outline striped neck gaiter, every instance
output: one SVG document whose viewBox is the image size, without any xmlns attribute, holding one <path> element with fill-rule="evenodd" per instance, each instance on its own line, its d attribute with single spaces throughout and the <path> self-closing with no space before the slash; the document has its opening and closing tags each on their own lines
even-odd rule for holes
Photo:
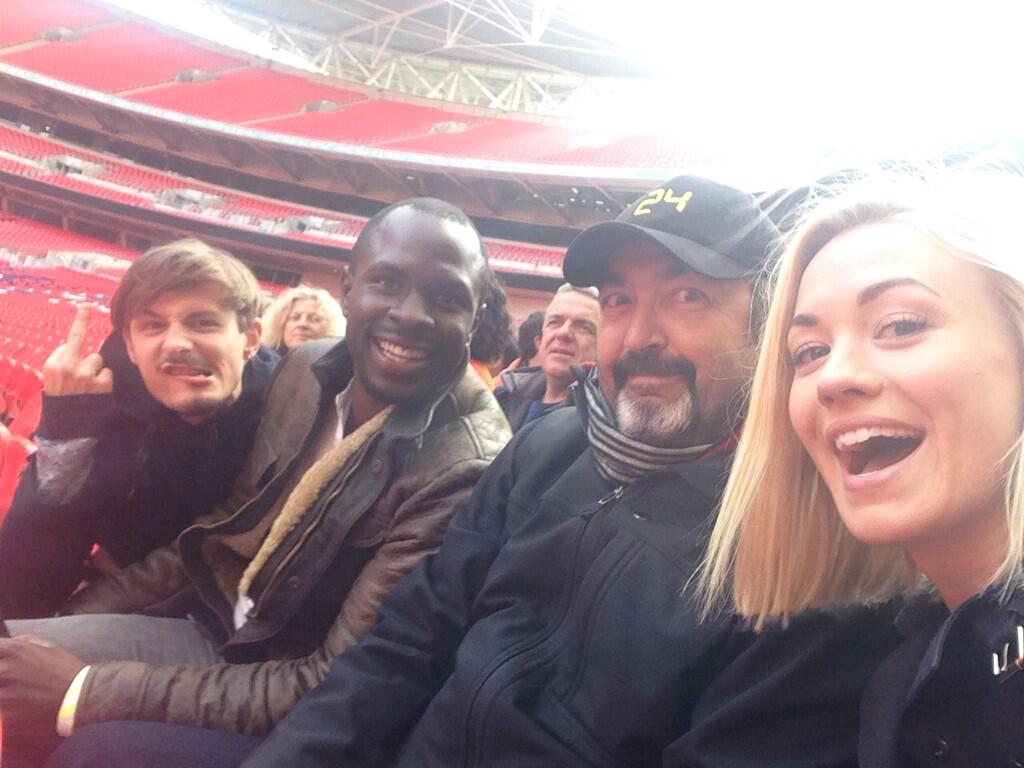
<svg viewBox="0 0 1024 768">
<path fill-rule="evenodd" d="M 614 415 L 598 385 L 596 368 L 576 388 L 576 405 L 584 419 L 590 444 L 593 450 L 597 467 L 601 475 L 610 481 L 628 484 L 647 474 L 677 464 L 698 459 L 711 445 L 705 445 L 682 448 L 666 448 L 647 445 L 620 432 Z"/>
</svg>

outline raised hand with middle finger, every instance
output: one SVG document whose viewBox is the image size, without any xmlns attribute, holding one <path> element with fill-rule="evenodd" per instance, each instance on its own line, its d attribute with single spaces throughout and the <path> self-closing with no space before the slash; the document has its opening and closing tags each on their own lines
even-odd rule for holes
<svg viewBox="0 0 1024 768">
<path fill-rule="evenodd" d="M 82 304 L 78 308 L 66 341 L 56 348 L 43 365 L 43 391 L 49 396 L 55 396 L 89 394 L 110 394 L 113 389 L 113 378 L 111 370 L 105 366 L 103 358 L 96 352 L 82 356 L 82 350 L 86 337 L 90 318 L 91 306 Z"/>
</svg>

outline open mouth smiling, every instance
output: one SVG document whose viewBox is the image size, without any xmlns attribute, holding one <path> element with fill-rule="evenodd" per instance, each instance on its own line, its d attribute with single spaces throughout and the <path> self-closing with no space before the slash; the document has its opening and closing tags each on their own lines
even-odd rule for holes
<svg viewBox="0 0 1024 768">
<path fill-rule="evenodd" d="M 374 340 L 377 348 L 385 358 L 393 362 L 403 364 L 417 364 L 426 360 L 428 356 L 427 350 L 410 347 L 394 342 L 378 338 Z"/>
<path fill-rule="evenodd" d="M 832 437 L 831 442 L 844 472 L 850 475 L 859 476 L 881 471 L 897 464 L 910 456 L 921 445 L 925 434 L 920 430 L 908 427 L 882 426 L 864 426 L 835 433 Z"/>
</svg>

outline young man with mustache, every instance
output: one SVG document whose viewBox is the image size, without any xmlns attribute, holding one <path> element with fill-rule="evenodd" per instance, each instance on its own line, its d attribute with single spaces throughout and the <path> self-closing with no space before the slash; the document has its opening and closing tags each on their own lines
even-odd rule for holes
<svg viewBox="0 0 1024 768">
<path fill-rule="evenodd" d="M 129 267 L 112 300 L 113 331 L 97 353 L 82 354 L 91 307 L 80 306 L 67 339 L 45 362 L 42 419 L 35 436 L 38 449 L 19 486 L 0 533 L 0 614 L 9 618 L 53 615 L 89 571 L 85 564 L 95 543 L 104 553 L 92 561 L 125 567 L 171 541 L 198 517 L 226 498 L 248 455 L 262 409 L 262 397 L 279 357 L 259 344 L 261 292 L 252 272 L 233 256 L 192 238 L 151 249 Z"/>
<path fill-rule="evenodd" d="M 41 647 L 23 639 L 0 641 L 0 701 L 6 737 L 29 747 L 51 746 L 55 727 L 63 735 L 93 723 L 115 720 L 157 721 L 264 734 L 324 677 L 333 658 L 355 643 L 374 623 L 379 602 L 421 558 L 439 546 L 453 510 L 466 501 L 484 469 L 512 435 L 492 394 L 467 363 L 489 268 L 480 235 L 464 213 L 439 199 L 417 198 L 390 206 L 372 218 L 359 236 L 342 282 L 342 307 L 348 321 L 346 338 L 309 341 L 291 352 L 281 364 L 270 387 L 254 447 L 231 500 L 168 547 L 75 596 L 69 610 L 78 614 L 161 613 L 173 602 L 177 618 L 117 615 L 78 615 L 46 620 L 8 622 L 12 635 L 29 633 L 71 649 Z M 198 766 L 199 755 L 190 752 L 186 761 Z M 155 744 L 132 739 L 138 749 Z"/>
<path fill-rule="evenodd" d="M 336 766 L 679 766 L 824 768 L 855 765 L 858 696 L 866 677 L 895 641 L 886 616 L 871 608 L 805 616 L 755 636 L 729 616 L 702 623 L 689 582 L 698 566 L 741 417 L 752 334 L 753 279 L 767 260 L 777 233 L 752 196 L 704 179 L 680 176 L 644 196 L 617 218 L 580 234 L 568 250 L 563 270 L 573 284 L 599 286 L 601 309 L 596 372 L 581 382 L 576 407 L 563 408 L 524 427 L 485 473 L 468 504 L 455 515 L 441 549 L 412 572 L 381 606 L 378 623 L 358 644 L 336 659 L 328 676 L 265 739 L 174 728 L 163 737 L 204 755 L 203 768 L 243 764 L 248 768 Z M 185 766 L 171 754 L 150 762 L 123 748 L 119 760 L 57 763 L 66 766 Z M 144 723 L 80 733 L 99 743 L 152 729 Z"/>
</svg>

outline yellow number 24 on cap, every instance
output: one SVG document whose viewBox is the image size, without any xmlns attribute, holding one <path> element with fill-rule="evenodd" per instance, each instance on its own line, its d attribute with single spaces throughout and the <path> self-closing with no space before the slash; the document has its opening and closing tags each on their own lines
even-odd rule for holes
<svg viewBox="0 0 1024 768">
<path fill-rule="evenodd" d="M 639 216 L 651 213 L 649 206 L 662 202 L 671 204 L 675 204 L 677 212 L 682 213 L 693 194 L 690 190 L 680 196 L 675 196 L 672 189 L 659 188 L 652 191 L 649 196 L 640 201 L 636 206 L 633 212 L 633 216 Z"/>
</svg>

